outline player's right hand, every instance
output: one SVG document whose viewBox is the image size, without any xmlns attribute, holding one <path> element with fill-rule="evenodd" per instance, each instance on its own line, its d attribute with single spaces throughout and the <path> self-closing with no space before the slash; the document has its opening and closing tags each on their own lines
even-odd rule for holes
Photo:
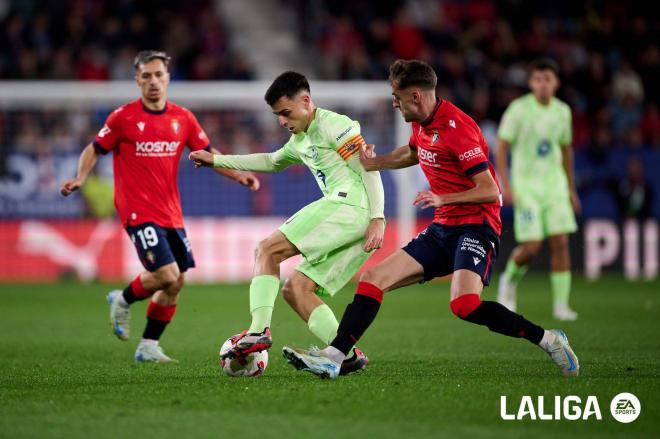
<svg viewBox="0 0 660 439">
<path fill-rule="evenodd" d="M 213 154 L 207 151 L 203 150 L 197 150 L 199 151 L 194 151 L 189 154 L 189 160 L 193 161 L 196 169 L 203 166 L 208 167 L 213 167 Z"/>
<path fill-rule="evenodd" d="M 70 179 L 66 181 L 63 183 L 60 191 L 63 196 L 67 196 L 77 190 L 81 187 L 83 183 L 82 179 L 81 179 L 77 177 L 76 178 Z"/>
<path fill-rule="evenodd" d="M 375 145 L 371 144 L 367 144 L 366 146 L 362 147 L 359 156 L 360 161 L 365 169 L 368 171 L 373 171 L 378 169 L 375 162 L 376 153 L 375 152 Z"/>
</svg>

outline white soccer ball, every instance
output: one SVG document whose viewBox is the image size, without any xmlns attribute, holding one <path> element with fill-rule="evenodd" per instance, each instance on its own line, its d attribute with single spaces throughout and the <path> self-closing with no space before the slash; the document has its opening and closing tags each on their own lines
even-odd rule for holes
<svg viewBox="0 0 660 439">
<path fill-rule="evenodd" d="M 222 356 L 233 348 L 235 340 L 237 336 L 232 336 L 226 340 L 220 349 L 220 366 L 225 374 L 232 377 L 256 377 L 263 374 L 268 364 L 268 351 L 257 352 L 250 354 L 245 357 L 244 361 L 240 361 L 236 358 L 227 358 L 223 359 Z"/>
</svg>

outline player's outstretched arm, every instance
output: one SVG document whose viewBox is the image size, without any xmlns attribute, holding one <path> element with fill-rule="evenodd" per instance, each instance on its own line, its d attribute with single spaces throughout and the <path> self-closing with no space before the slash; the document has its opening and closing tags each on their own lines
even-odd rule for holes
<svg viewBox="0 0 660 439">
<path fill-rule="evenodd" d="M 257 191 L 260 187 L 260 182 L 258 178 L 253 173 L 244 171 L 237 171 L 228 169 L 220 168 L 214 168 L 215 172 L 228 178 L 229 178 L 238 183 L 249 188 L 252 191 Z M 216 149 L 211 146 L 211 154 L 222 154 Z"/>
<path fill-rule="evenodd" d="M 486 169 L 470 177 L 476 186 L 466 191 L 447 194 L 436 194 L 430 191 L 419 192 L 414 201 L 414 205 L 418 205 L 423 208 L 432 207 L 439 207 L 443 205 L 464 204 L 471 204 L 494 203 L 500 199 L 500 194 L 499 189 L 489 170 Z"/>
<path fill-rule="evenodd" d="M 398 169 L 412 166 L 417 164 L 418 160 L 416 150 L 407 145 L 398 148 L 385 155 L 376 156 L 374 150 L 374 145 L 369 144 L 364 147 L 362 151 L 360 151 L 360 160 L 365 169 L 369 171 L 375 171 L 385 169 Z"/>
<path fill-rule="evenodd" d="M 243 171 L 266 172 L 278 172 L 295 163 L 300 162 L 289 156 L 282 148 L 274 152 L 242 155 L 231 155 L 213 154 L 207 151 L 200 150 L 189 153 L 189 159 L 194 162 L 195 167 L 208 167 L 230 169 Z"/>
<path fill-rule="evenodd" d="M 89 143 L 83 150 L 79 158 L 78 169 L 76 177 L 67 180 L 62 184 L 60 193 L 64 196 L 67 196 L 80 188 L 84 183 L 97 161 L 99 155 L 92 143 Z"/>
</svg>

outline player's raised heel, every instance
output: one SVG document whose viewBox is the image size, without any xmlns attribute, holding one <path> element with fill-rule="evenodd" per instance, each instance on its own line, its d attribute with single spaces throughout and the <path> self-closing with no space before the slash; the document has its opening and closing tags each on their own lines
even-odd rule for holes
<svg viewBox="0 0 660 439">
<path fill-rule="evenodd" d="M 549 331 L 554 333 L 556 337 L 554 342 L 549 347 L 547 351 L 553 361 L 560 369 L 563 375 L 573 377 L 578 376 L 579 372 L 579 361 L 569 344 L 564 331 L 554 329 Z"/>
<path fill-rule="evenodd" d="M 152 363 L 178 363 L 178 361 L 166 355 L 161 347 L 158 343 L 141 341 L 139 344 L 135 353 L 135 362 Z"/>
<path fill-rule="evenodd" d="M 113 332 L 120 340 L 125 341 L 129 340 L 130 334 L 129 322 L 130 320 L 130 309 L 123 307 L 119 304 L 119 299 L 122 293 L 122 290 L 114 290 L 109 292 L 106 298 L 110 308 L 109 313 L 110 322 Z"/>
<path fill-rule="evenodd" d="M 298 370 L 310 372 L 322 378 L 336 379 L 340 372 L 341 366 L 328 358 L 321 355 L 316 347 L 309 350 L 310 351 L 285 346 L 283 349 L 283 355 L 287 362 Z"/>
<path fill-rule="evenodd" d="M 252 353 L 267 350 L 272 346 L 272 336 L 269 328 L 265 328 L 262 333 L 248 333 L 246 329 L 235 337 L 233 349 L 220 357 L 222 358 L 229 358 L 244 357 Z"/>
<path fill-rule="evenodd" d="M 351 356 L 347 358 L 342 362 L 340 370 L 339 375 L 346 375 L 359 372 L 365 369 L 369 362 L 368 358 L 361 350 L 357 348 L 353 348 L 353 352 Z"/>
</svg>

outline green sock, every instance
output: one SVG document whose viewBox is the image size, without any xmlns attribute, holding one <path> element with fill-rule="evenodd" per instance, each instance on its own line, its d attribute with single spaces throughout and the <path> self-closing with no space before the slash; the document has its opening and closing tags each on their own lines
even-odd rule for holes
<svg viewBox="0 0 660 439">
<path fill-rule="evenodd" d="M 307 324 L 311 332 L 327 345 L 329 345 L 336 335 L 339 324 L 333 312 L 327 304 L 322 304 L 313 310 L 309 317 Z"/>
<path fill-rule="evenodd" d="M 274 305 L 279 289 L 280 282 L 278 278 L 272 275 L 262 275 L 253 277 L 250 287 L 249 295 L 250 299 L 250 311 L 252 315 L 252 322 L 248 332 L 251 333 L 261 333 L 266 327 L 270 327 L 272 314 Z"/>
<path fill-rule="evenodd" d="M 528 265 L 518 266 L 512 257 L 507 262 L 506 268 L 504 274 L 509 280 L 509 281 L 515 285 L 517 285 L 526 273 L 528 269 Z"/>
<path fill-rule="evenodd" d="M 550 278 L 551 282 L 551 286 L 553 297 L 553 303 L 556 305 L 560 304 L 567 305 L 569 300 L 571 284 L 571 280 L 572 276 L 570 271 L 564 271 L 562 272 L 551 272 Z"/>
</svg>

